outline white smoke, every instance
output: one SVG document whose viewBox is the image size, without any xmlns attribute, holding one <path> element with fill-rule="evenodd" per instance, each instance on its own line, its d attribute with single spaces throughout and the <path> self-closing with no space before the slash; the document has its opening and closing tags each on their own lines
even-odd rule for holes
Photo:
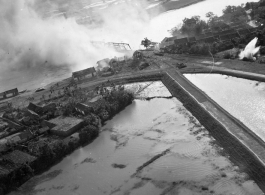
<svg viewBox="0 0 265 195">
<path fill-rule="evenodd" d="M 68 9 L 75 9 L 80 8 L 81 3 L 78 1 L 70 1 L 66 4 L 65 1 L 57 0 L 60 4 L 52 4 L 48 5 L 42 2 L 50 2 L 52 1 L 16 0 L 0 0 L 0 78 L 1 84 L 0 89 L 3 88 L 3 78 L 7 78 L 11 71 L 21 72 L 21 78 L 25 71 L 28 75 L 31 71 L 35 74 L 42 74 L 40 70 L 51 69 L 61 67 L 67 68 L 71 71 L 78 70 L 89 67 L 95 66 L 97 61 L 106 58 L 123 55 L 111 49 L 103 47 L 95 47 L 90 41 L 129 42 L 132 47 L 137 48 L 140 44 L 144 28 L 149 21 L 149 17 L 144 7 L 144 1 L 136 0 L 123 2 L 102 11 L 98 15 L 102 21 L 100 25 L 93 28 L 88 28 L 83 25 L 77 25 L 75 17 L 70 17 L 66 19 L 63 17 L 43 17 L 44 13 L 54 10 L 64 11 Z"/>
<path fill-rule="evenodd" d="M 259 51 L 260 50 L 260 46 L 258 47 L 256 47 L 256 44 L 258 40 L 259 39 L 255 37 L 253 40 L 248 43 L 244 50 L 241 51 L 239 55 L 239 59 L 241 59 L 241 60 L 245 58 L 250 60 L 255 61 L 256 59 L 256 57 L 254 57 Z"/>
</svg>

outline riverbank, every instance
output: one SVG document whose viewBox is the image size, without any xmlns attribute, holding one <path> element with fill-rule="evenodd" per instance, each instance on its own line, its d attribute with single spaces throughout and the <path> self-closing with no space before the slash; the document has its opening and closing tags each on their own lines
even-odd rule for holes
<svg viewBox="0 0 265 195">
<path fill-rule="evenodd" d="M 154 17 L 169 11 L 177 10 L 183 8 L 187 7 L 194 4 L 199 3 L 206 0 L 180 0 L 176 1 L 166 0 L 161 0 L 159 4 L 157 2 L 159 1 L 150 2 L 150 6 L 158 4 L 157 6 L 153 6 L 153 7 L 147 9 L 147 12 L 151 15 L 149 16 Z"/>
<path fill-rule="evenodd" d="M 254 179 L 261 189 L 265 192 L 265 183 L 264 179 L 265 175 L 264 142 L 244 125 L 224 110 L 207 96 L 194 86 L 178 73 L 170 72 L 165 75 L 162 80 L 174 97 L 175 95 L 183 104 L 200 122 L 204 126 L 208 129 L 211 134 L 217 141 L 229 154 L 229 159 L 247 173 L 250 177 Z"/>
<path fill-rule="evenodd" d="M 67 195 L 74 194 L 93 194 L 97 195 L 108 194 L 118 195 L 123 194 L 150 194 L 155 195 L 170 194 L 224 194 L 235 193 L 259 195 L 263 194 L 256 183 L 228 159 L 224 150 L 217 143 L 207 129 L 185 108 L 181 102 L 174 97 L 168 99 L 169 92 L 162 82 L 154 82 L 136 83 L 125 85 L 125 88 L 140 92 L 139 96 L 154 98 L 149 101 L 137 99 L 123 111 L 105 124 L 98 138 L 90 144 L 77 150 L 62 161 L 44 173 L 35 177 L 10 195 L 30 195 L 61 194 Z"/>
<path fill-rule="evenodd" d="M 121 86 L 117 87 L 110 85 L 110 89 L 103 88 L 99 88 L 103 97 L 90 105 L 93 107 L 83 106 L 86 107 L 82 112 L 82 108 L 73 102 L 68 103 L 63 110 L 63 114 L 62 118 L 66 117 L 75 116 L 74 120 L 83 120 L 78 127 L 77 132 L 67 137 L 57 136 L 52 132 L 53 129 L 44 135 L 36 137 L 22 144 L 15 145 L 3 153 L 0 159 L 0 194 L 4 194 L 18 187 L 32 177 L 37 174 L 41 173 L 60 161 L 67 155 L 71 153 L 79 147 L 89 144 L 98 136 L 100 128 L 104 122 L 110 119 L 130 104 L 131 104 L 134 98 L 132 93 L 123 90 Z M 87 114 L 87 108 L 90 110 Z"/>
<path fill-rule="evenodd" d="M 238 165 L 242 170 L 250 175 L 259 185 L 264 186 L 262 179 L 264 176 L 264 167 L 256 156 L 265 156 L 262 153 L 264 146 L 255 140 L 251 134 L 243 133 L 240 129 L 241 127 L 238 129 L 233 126 L 234 121 L 231 122 L 230 115 L 226 113 L 222 116 L 222 109 L 217 109 L 221 112 L 217 112 L 203 100 L 207 100 L 201 91 L 197 89 L 185 84 L 183 89 L 181 86 L 174 83 L 176 81 L 169 80 L 166 85 L 173 95 L 180 99 L 186 107 L 204 125 L 218 142 L 228 152 L 231 157 L 231 161 Z M 164 70 L 160 69 L 150 70 L 118 75 L 106 78 L 102 78 L 91 82 L 85 82 L 78 85 L 83 89 L 90 89 L 90 90 L 99 85 L 110 80 L 117 84 L 126 83 L 130 83 L 139 81 L 160 80 L 164 81 L 166 73 L 174 73 L 177 68 L 166 69 L 174 66 L 175 61 L 166 61 L 167 66 L 164 67 Z M 234 135 L 227 132 L 227 120 L 232 128 L 239 131 Z M 79 138 L 78 134 L 72 136 L 72 140 L 76 140 L 79 144 Z M 193 97 L 198 98 L 199 102 L 193 99 Z M 69 143 L 66 145 L 73 145 L 76 143 Z M 192 92 L 189 95 L 186 91 Z M 65 151 L 64 147 L 62 147 L 62 151 Z M 168 57 L 162 57 L 163 60 Z M 60 142 L 58 145 L 63 146 Z M 222 124 L 217 120 L 221 120 Z M 51 139 L 51 143 L 53 143 L 53 139 Z M 248 151 L 248 147 L 252 149 Z M 165 61 L 161 61 L 163 64 Z M 264 190 L 261 186 L 260 188 Z"/>
</svg>

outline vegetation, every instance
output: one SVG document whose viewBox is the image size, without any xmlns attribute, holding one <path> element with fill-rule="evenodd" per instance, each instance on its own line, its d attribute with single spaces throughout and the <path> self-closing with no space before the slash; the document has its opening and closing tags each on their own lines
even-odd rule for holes
<svg viewBox="0 0 265 195">
<path fill-rule="evenodd" d="M 151 40 L 147 39 L 149 38 L 144 38 L 144 40 L 142 40 L 141 45 L 142 45 L 146 48 L 148 48 L 151 44 L 152 43 Z"/>
<path fill-rule="evenodd" d="M 173 36 L 188 37 L 199 37 L 210 32 L 220 32 L 224 30 L 229 30 L 233 28 L 228 24 L 232 22 L 245 24 L 249 20 L 248 16 L 251 16 L 252 20 L 256 20 L 261 23 L 265 23 L 265 0 L 260 0 L 259 2 L 251 3 L 246 3 L 246 5 L 243 4 L 239 6 L 227 6 L 223 11 L 223 15 L 220 17 L 216 16 L 213 12 L 208 12 L 206 15 L 207 20 L 203 20 L 198 16 L 194 16 L 190 18 L 185 18 L 181 26 L 173 28 L 170 32 Z M 165 52 L 172 53 L 185 53 L 201 55 L 211 55 L 234 48 L 243 49 L 254 37 L 258 37 L 258 41 L 257 46 L 265 46 L 264 36 L 265 34 L 265 29 L 262 25 L 257 32 L 253 34 L 241 35 L 240 38 L 236 38 L 225 41 L 220 41 L 217 39 L 209 43 L 204 43 L 196 42 L 190 43 L 186 45 L 172 45 L 165 48 Z M 222 56 L 225 58 L 234 58 L 234 55 L 226 53 Z M 264 53 L 264 47 L 261 47 L 261 53 Z M 210 33 L 208 36 L 212 36 Z"/>
<path fill-rule="evenodd" d="M 234 22 L 238 22 L 240 21 L 245 22 L 248 20 L 247 15 L 245 9 L 242 4 L 241 6 L 227 6 L 223 11 L 223 15 L 220 17 L 216 16 L 213 12 L 207 12 L 206 16 L 208 20 L 206 21 L 202 20 L 199 16 L 193 16 L 190 18 L 185 18 L 182 23 L 183 24 L 179 27 L 174 27 L 174 28 L 170 30 L 172 36 L 182 35 L 183 36 L 198 36 L 202 33 L 203 29 L 209 29 L 213 31 L 217 31 L 231 28 L 227 24 L 227 23 Z"/>
<path fill-rule="evenodd" d="M 12 187 L 20 185 L 28 179 L 34 174 L 38 173 L 46 169 L 53 164 L 59 161 L 63 157 L 68 154 L 81 145 L 85 145 L 92 141 L 98 136 L 100 125 L 123 109 L 132 102 L 134 97 L 131 93 L 126 91 L 122 85 L 116 86 L 114 83 L 108 82 L 95 88 L 92 94 L 94 97 L 96 92 L 99 98 L 96 102 L 90 103 L 88 99 L 90 93 L 84 89 L 82 90 L 75 86 L 65 88 L 64 93 L 59 98 L 55 108 L 52 111 L 48 109 L 41 110 L 42 107 L 35 106 L 35 107 L 41 115 L 34 114 L 30 114 L 27 109 L 19 109 L 10 107 L 5 114 L 5 118 L 22 123 L 24 124 L 26 129 L 33 133 L 33 137 L 23 143 L 18 143 L 10 145 L 9 149 L 2 154 L 11 153 L 15 150 L 20 150 L 37 158 L 33 163 L 24 165 L 19 163 L 8 162 L 0 158 L 0 165 L 6 167 L 11 166 L 9 175 L 0 175 L 0 194 L 7 192 Z M 38 130 L 42 127 L 40 122 L 44 119 L 53 118 L 59 115 L 72 116 L 83 119 L 82 127 L 78 132 L 77 136 L 72 136 L 64 138 L 51 135 L 38 136 Z M 79 103 L 86 103 L 93 108 L 89 112 L 83 113 L 77 111 L 75 106 Z M 49 104 L 49 100 L 42 100 Z"/>
</svg>

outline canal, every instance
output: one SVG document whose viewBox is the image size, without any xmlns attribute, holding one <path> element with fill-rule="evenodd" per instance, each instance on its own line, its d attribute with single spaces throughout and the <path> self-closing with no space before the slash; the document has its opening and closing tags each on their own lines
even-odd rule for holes
<svg viewBox="0 0 265 195">
<path fill-rule="evenodd" d="M 135 92 L 137 99 L 129 106 L 104 125 L 98 138 L 92 143 L 77 150 L 47 171 L 33 178 L 26 183 L 17 191 L 10 193 L 10 195 L 42 195 L 55 194 L 59 195 L 88 194 L 99 195 L 108 194 L 119 195 L 117 194 L 135 195 L 150 194 L 155 195 L 178 194 L 182 195 L 195 194 L 225 194 L 258 195 L 263 194 L 254 181 L 229 160 L 226 153 L 204 127 L 184 107 L 180 101 L 173 97 L 161 82 L 146 82 L 126 85 L 126 88 Z"/>
<path fill-rule="evenodd" d="M 211 98 L 231 114 L 242 122 L 262 139 L 265 140 L 265 133 L 264 129 L 265 119 L 264 115 L 265 111 L 265 83 L 261 82 L 255 81 L 223 75 L 217 74 L 185 74 L 184 76 L 203 91 Z"/>
</svg>

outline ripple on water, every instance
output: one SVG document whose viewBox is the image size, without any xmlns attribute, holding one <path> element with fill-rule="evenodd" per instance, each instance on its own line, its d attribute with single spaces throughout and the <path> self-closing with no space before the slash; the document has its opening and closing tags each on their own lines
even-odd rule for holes
<svg viewBox="0 0 265 195">
<path fill-rule="evenodd" d="M 233 181 L 232 179 L 228 178 L 223 178 L 219 180 L 214 186 L 209 189 L 213 190 L 216 194 L 228 194 L 245 195 L 250 195 L 248 190 L 243 187 L 242 184 L 244 182 L 238 182 L 235 180 Z M 252 193 L 251 195 L 253 195 Z"/>
<path fill-rule="evenodd" d="M 205 147 L 204 145 L 199 143 L 198 141 L 193 141 L 195 142 L 180 142 L 173 145 L 175 146 L 171 149 L 171 153 L 172 152 L 181 156 L 189 158 L 202 158 L 202 154 L 203 150 Z"/>
<path fill-rule="evenodd" d="M 97 139 L 87 146 L 75 152 L 53 167 L 53 169 L 59 168 L 65 170 L 59 175 L 51 180 L 40 184 L 36 184 L 35 189 L 47 190 L 43 192 L 39 192 L 33 195 L 56 194 L 62 194 L 66 195 L 75 194 L 91 194 L 96 195 L 109 194 L 113 192 L 113 194 L 162 194 L 167 190 L 173 188 L 168 194 L 175 192 L 179 194 L 203 194 L 201 186 L 205 186 L 218 194 L 224 193 L 228 194 L 230 189 L 238 194 L 245 194 L 246 189 L 250 189 L 248 194 L 258 195 L 262 193 L 256 193 L 259 188 L 252 183 L 246 183 L 242 174 L 237 173 L 235 168 L 228 159 L 219 152 L 219 149 L 214 142 L 213 138 L 204 136 L 206 130 L 200 130 L 202 128 L 198 122 L 182 105 L 177 99 L 156 99 L 148 101 L 143 101 L 137 100 L 116 116 L 105 125 L 106 131 L 102 131 Z M 168 153 L 151 162 L 150 160 L 167 149 L 171 149 Z M 139 167 L 146 165 L 135 177 L 132 177 Z M 123 166 L 123 169 L 112 168 L 114 163 Z M 27 192 L 22 195 L 29 195 Z M 111 128 L 111 132 L 106 130 Z M 198 137 L 203 139 L 197 140 Z M 80 165 L 75 167 L 76 164 Z"/>
<path fill-rule="evenodd" d="M 213 170 L 213 169 L 210 163 L 206 164 L 202 161 L 203 160 L 190 158 L 191 159 L 180 157 L 182 156 L 171 155 L 170 154 L 160 158 L 153 163 L 151 164 L 142 171 L 141 176 L 151 178 L 157 180 L 161 180 L 170 182 L 186 180 L 199 181 L 210 175 L 217 174 L 217 171 Z"/>
</svg>

